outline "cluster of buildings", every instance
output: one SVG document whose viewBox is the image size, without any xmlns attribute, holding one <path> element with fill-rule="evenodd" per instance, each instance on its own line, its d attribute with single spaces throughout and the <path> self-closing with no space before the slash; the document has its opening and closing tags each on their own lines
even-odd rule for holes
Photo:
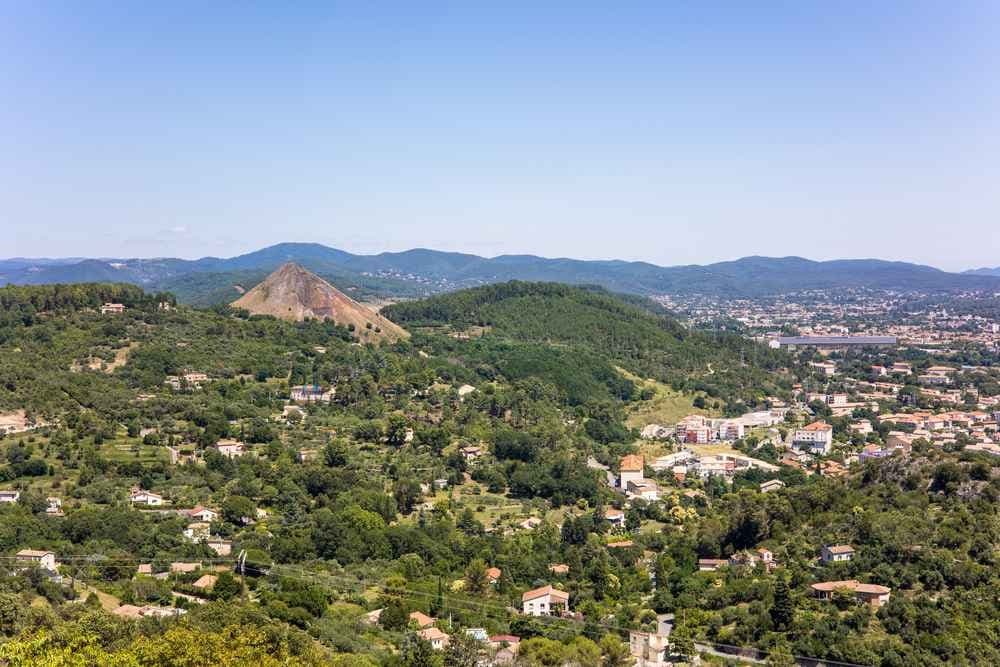
<svg viewBox="0 0 1000 667">
<path fill-rule="evenodd" d="M 294 403 L 330 403 L 333 399 L 335 395 L 335 389 L 332 387 L 325 390 L 319 385 L 313 384 L 311 385 L 298 385 L 290 387 L 290 400 Z"/>
<path fill-rule="evenodd" d="M 743 438 L 748 429 L 773 426 L 783 421 L 789 409 L 782 407 L 769 410 L 752 412 L 733 418 L 714 418 L 701 415 L 690 415 L 682 419 L 672 428 L 656 424 L 650 424 L 642 429 L 641 436 L 645 439 L 666 439 L 672 437 L 681 443 L 696 444 L 708 444 L 714 442 L 730 442 Z"/>
<path fill-rule="evenodd" d="M 760 565 L 769 571 L 775 569 L 778 565 L 773 553 L 768 549 L 761 547 L 754 550 L 746 550 L 734 553 L 727 559 L 702 558 L 698 560 L 698 570 L 704 572 L 714 572 L 723 567 L 738 568 L 736 567 L 754 568 Z"/>
<path fill-rule="evenodd" d="M 643 457 L 639 455 L 626 455 L 621 460 L 619 466 L 618 488 L 630 499 L 640 499 L 648 501 L 658 501 L 661 493 L 655 480 L 645 478 L 645 462 Z"/>
<path fill-rule="evenodd" d="M 101 315 L 108 315 L 121 314 L 125 312 L 125 306 L 120 303 L 112 303 L 104 303 L 100 308 Z"/>
<path fill-rule="evenodd" d="M 677 482 L 683 482 L 690 477 L 696 477 L 704 480 L 714 476 L 731 481 L 736 473 L 756 468 L 771 472 L 778 472 L 778 466 L 747 456 L 733 453 L 719 454 L 701 454 L 685 448 L 678 452 L 657 458 L 650 466 L 655 471 L 670 471 Z"/>
<path fill-rule="evenodd" d="M 511 664 L 516 661 L 521 640 L 519 636 L 507 634 L 491 635 L 483 628 L 466 628 L 463 633 L 481 644 L 480 661 L 476 664 L 485 665 Z M 419 611 L 409 613 L 408 622 L 415 635 L 429 644 L 433 650 L 442 651 L 451 644 L 452 636 L 438 626 L 438 619 Z M 367 613 L 364 619 L 365 624 L 374 625 L 380 623 L 382 614 L 384 610 L 380 608 Z M 537 604 L 542 604 L 542 597 L 532 599 L 538 600 Z M 530 614 L 537 616 L 551 614 Z"/>
<path fill-rule="evenodd" d="M 166 377 L 164 384 L 176 391 L 196 389 L 200 387 L 210 379 L 206 373 L 198 371 L 187 371 L 178 376 L 170 375 Z"/>
<path fill-rule="evenodd" d="M 809 392 L 805 396 L 807 403 L 811 403 L 817 401 L 827 406 L 833 416 L 844 416 L 852 414 L 855 409 L 869 409 L 877 413 L 880 409 L 878 402 L 873 400 L 861 401 L 850 401 L 848 394 L 842 392 L 830 393 Z"/>
<path fill-rule="evenodd" d="M 941 412 L 917 411 L 906 413 L 887 414 L 879 417 L 879 421 L 897 429 L 889 431 L 885 439 L 885 447 L 863 452 L 866 458 L 879 458 L 900 449 L 908 453 L 914 440 L 923 439 L 936 446 L 953 445 L 961 436 L 966 441 L 966 449 L 984 451 L 995 454 L 1000 454 L 1000 410 L 990 413 L 976 409 L 975 411 L 949 411 Z"/>
<path fill-rule="evenodd" d="M 983 314 L 963 313 L 954 308 L 928 307 L 920 302 L 929 295 L 915 291 L 897 292 L 859 288 L 832 290 L 802 290 L 795 293 L 755 299 L 723 299 L 701 295 L 661 296 L 657 300 L 694 323 L 716 321 L 720 318 L 733 318 L 762 340 L 777 347 L 798 346 L 830 351 L 860 346 L 888 346 L 891 338 L 901 345 L 929 345 L 976 344 L 995 349 L 1000 345 L 1000 320 Z M 797 331 L 796 337 L 781 333 L 781 329 Z M 977 295 L 965 295 L 974 302 Z M 851 339 L 845 343 L 838 339 Z"/>
<path fill-rule="evenodd" d="M 769 340 L 770 347 L 792 350 L 808 348 L 829 351 L 840 351 L 852 349 L 866 348 L 895 347 L 898 339 L 894 336 L 846 335 L 837 336 L 829 335 L 804 335 L 802 336 L 775 336 Z"/>
</svg>

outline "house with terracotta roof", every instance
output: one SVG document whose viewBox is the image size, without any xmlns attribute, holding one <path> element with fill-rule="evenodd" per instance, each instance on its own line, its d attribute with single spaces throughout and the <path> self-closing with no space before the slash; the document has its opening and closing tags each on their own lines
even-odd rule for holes
<svg viewBox="0 0 1000 667">
<path fill-rule="evenodd" d="M 417 634 L 420 638 L 430 643 L 431 647 L 436 650 L 442 650 L 447 647 L 450 640 L 450 635 L 435 627 L 430 627 L 418 631 Z"/>
<path fill-rule="evenodd" d="M 642 456 L 631 454 L 623 457 L 620 462 L 619 487 L 625 490 L 629 482 L 642 482 L 644 479 L 644 460 Z"/>
<path fill-rule="evenodd" d="M 560 575 L 568 574 L 570 569 L 567 564 L 558 563 L 550 564 L 548 568 L 550 572 Z"/>
<path fill-rule="evenodd" d="M 189 510 L 184 510 L 185 513 L 191 518 L 198 521 L 210 523 L 218 518 L 218 512 L 199 505 Z"/>
<path fill-rule="evenodd" d="M 212 589 L 216 583 L 217 579 L 216 575 L 206 574 L 202 576 L 192 584 L 193 587 L 204 592 Z"/>
<path fill-rule="evenodd" d="M 848 562 L 852 560 L 855 554 L 855 549 L 849 545 L 824 545 L 821 549 L 821 559 L 823 563 Z"/>
<path fill-rule="evenodd" d="M 217 443 L 216 448 L 221 455 L 229 458 L 233 458 L 243 456 L 246 452 L 243 443 L 231 440 L 222 440 Z"/>
<path fill-rule="evenodd" d="M 201 568 L 201 562 L 172 562 L 170 566 L 170 573 L 188 573 L 193 572 Z"/>
<path fill-rule="evenodd" d="M 658 501 L 660 496 L 660 491 L 659 487 L 655 481 L 651 479 L 642 479 L 637 481 L 633 480 L 628 481 L 626 488 L 626 494 L 628 498 L 633 499 L 637 498 L 648 501 Z"/>
<path fill-rule="evenodd" d="M 37 566 L 44 570 L 55 571 L 56 567 L 56 556 L 52 551 L 24 549 L 16 553 L 16 558 L 19 563 L 29 563 Z"/>
<path fill-rule="evenodd" d="M 608 508 L 605 512 L 605 519 L 613 526 L 617 528 L 623 528 L 625 525 L 625 512 L 622 510 L 614 508 Z"/>
<path fill-rule="evenodd" d="M 121 618 L 132 620 L 138 620 L 145 617 L 167 617 L 184 615 L 186 611 L 182 609 L 170 607 L 160 607 L 149 605 L 141 607 L 128 604 L 123 604 L 111 612 Z"/>
<path fill-rule="evenodd" d="M 814 454 L 827 455 L 832 450 L 833 432 L 832 426 L 822 421 L 817 421 L 796 430 L 793 435 L 793 446 L 799 449 L 804 449 L 809 451 Z"/>
<path fill-rule="evenodd" d="M 134 605 L 124 604 L 113 610 L 113 614 L 122 618 L 133 620 L 137 620 L 143 618 L 142 608 Z"/>
<path fill-rule="evenodd" d="M 415 611 L 409 614 L 409 619 L 415 623 L 417 627 L 421 629 L 433 626 L 436 621 L 437 620 L 419 611 Z"/>
<path fill-rule="evenodd" d="M 759 485 L 759 489 L 762 493 L 766 493 L 778 490 L 785 487 L 785 483 L 779 479 L 773 479 L 762 483 Z"/>
<path fill-rule="evenodd" d="M 520 643 L 521 640 L 519 636 L 505 634 L 503 635 L 494 635 L 489 637 L 488 642 L 493 648 L 500 648 L 504 646 L 515 646 Z"/>
<path fill-rule="evenodd" d="M 867 604 L 877 609 L 889 601 L 891 589 L 881 585 L 861 583 L 856 580 L 846 580 L 844 581 L 830 581 L 813 584 L 811 588 L 815 597 L 824 600 L 831 600 L 838 590 L 850 592 L 859 603 Z"/>
<path fill-rule="evenodd" d="M 501 569 L 496 567 L 490 567 L 486 569 L 486 573 L 487 579 L 489 583 L 494 585 L 498 583 L 501 577 L 502 573 Z"/>
<path fill-rule="evenodd" d="M 480 446 L 469 445 L 469 446 L 462 447 L 460 451 L 467 463 L 473 463 L 479 459 L 484 453 L 483 448 Z"/>
<path fill-rule="evenodd" d="M 209 536 L 204 543 L 207 547 L 213 550 L 217 555 L 225 557 L 230 555 L 232 551 L 232 541 L 219 537 L 215 537 Z"/>
<path fill-rule="evenodd" d="M 844 465 L 832 460 L 826 460 L 821 463 L 820 468 L 820 474 L 823 476 L 837 478 L 843 477 L 847 475 L 849 471 Z"/>
<path fill-rule="evenodd" d="M 699 571 L 708 572 L 712 572 L 717 571 L 720 567 L 727 566 L 730 562 L 726 559 L 718 559 L 702 558 L 704 559 L 699 559 L 697 563 Z"/>
<path fill-rule="evenodd" d="M 130 492 L 130 503 L 134 505 L 137 504 L 149 506 L 159 506 L 163 505 L 164 500 L 161 495 L 145 490 L 138 488 L 133 488 Z"/>
<path fill-rule="evenodd" d="M 525 592 L 522 596 L 522 612 L 529 616 L 539 616 L 560 615 L 569 611 L 569 594 L 550 585 L 542 587 Z"/>
</svg>

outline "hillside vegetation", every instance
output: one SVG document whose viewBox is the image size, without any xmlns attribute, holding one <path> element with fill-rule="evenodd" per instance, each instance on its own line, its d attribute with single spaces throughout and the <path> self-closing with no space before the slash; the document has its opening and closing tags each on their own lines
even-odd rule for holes
<svg viewBox="0 0 1000 667">
<path fill-rule="evenodd" d="M 672 660 L 686 662 L 708 642 L 766 650 L 776 666 L 798 654 L 880 667 L 999 664 L 1000 478 L 992 455 L 917 438 L 909 452 L 849 465 L 846 427 L 856 415 L 832 418 L 843 477 L 790 466 L 741 470 L 732 478 L 643 470 L 659 486 L 658 498 L 626 497 L 612 483 L 624 455 L 639 453 L 628 414 L 669 421 L 699 403 L 708 412 L 739 409 L 748 393 L 775 390 L 813 377 L 798 363 L 779 373 L 783 357 L 743 341 L 687 330 L 660 310 L 590 289 L 517 282 L 391 308 L 416 331 L 410 339 L 380 346 L 357 343 L 347 328 L 328 320 L 288 321 L 229 308 L 160 307 L 170 297 L 110 284 L 0 288 L 0 413 L 35 428 L 0 436 L 0 490 L 19 492 L 18 501 L 0 503 L 0 663 L 12 665 L 316 665 L 408 667 L 465 667 L 490 658 L 465 630 L 522 637 L 518 655 L 524 666 L 628 666 L 628 630 L 657 631 L 659 614 L 673 614 Z M 532 618 L 517 612 L 524 592 L 547 584 L 566 592 L 577 618 Z M 840 591 L 829 601 L 814 597 L 813 583 L 848 580 L 891 587 L 891 600 L 877 609 Z M 409 613 L 430 615 L 452 643 L 440 653 L 419 639 Z M 22 549 L 50 550 L 58 557 L 61 580 L 15 559 Z M 226 555 L 194 536 L 196 506 L 216 512 L 201 528 L 232 548 Z M 778 452 L 753 434 L 731 444 L 734 450 L 775 460 Z M 849 562 L 822 564 L 819 549 L 832 544 L 852 545 L 856 556 Z M 291 405 L 292 385 L 319 384 L 324 402 Z M 121 618 L 119 603 L 166 612 L 168 618 Z M 129 501 L 134 485 L 159 496 L 164 504 L 146 508 Z M 96 306 L 108 299 L 126 303 L 125 313 L 101 315 Z M 777 567 L 746 559 L 759 549 L 769 550 Z M 782 429 L 815 418 L 796 407 Z M 698 559 L 730 559 L 715 572 L 701 569 Z M 680 392 L 649 375 L 708 393 Z M 786 486 L 762 493 L 759 484 L 776 478 Z M 881 423 L 869 437 L 879 443 L 890 427 Z M 216 580 L 208 590 L 195 584 L 209 573 Z M 670 440 L 654 443 L 657 452 L 676 448 Z M 194 371 L 202 380 L 169 378 Z M 891 399 L 881 412 L 902 409 Z"/>
<path fill-rule="evenodd" d="M 780 380 L 770 373 L 783 366 L 786 357 L 734 335 L 690 331 L 656 305 L 629 297 L 629 302 L 599 289 L 548 283 L 512 282 L 438 295 L 424 300 L 393 305 L 382 310 L 387 317 L 407 327 L 445 327 L 450 331 L 461 331 L 472 326 L 489 328 L 483 341 L 502 340 L 569 348 L 578 353 L 586 351 L 613 362 L 642 377 L 651 377 L 668 383 L 678 390 L 701 390 L 713 397 L 727 396 L 733 411 L 761 401 L 767 394 L 781 392 Z"/>
</svg>

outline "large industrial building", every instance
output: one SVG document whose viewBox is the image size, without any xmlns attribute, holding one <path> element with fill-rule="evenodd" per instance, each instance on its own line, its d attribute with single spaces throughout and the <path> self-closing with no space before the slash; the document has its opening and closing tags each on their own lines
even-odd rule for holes
<svg viewBox="0 0 1000 667">
<path fill-rule="evenodd" d="M 811 348 L 832 350 L 862 347 L 892 347 L 897 345 L 897 338 L 893 336 L 795 336 L 793 337 L 778 337 L 770 341 L 770 346 L 774 348 L 784 348 L 792 350 L 802 348 Z"/>
</svg>

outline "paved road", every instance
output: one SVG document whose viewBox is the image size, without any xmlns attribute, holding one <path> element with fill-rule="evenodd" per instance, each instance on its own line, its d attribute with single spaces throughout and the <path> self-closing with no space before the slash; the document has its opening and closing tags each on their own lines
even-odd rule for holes
<svg viewBox="0 0 1000 667">
<path fill-rule="evenodd" d="M 614 473 L 610 471 L 609 467 L 602 464 L 592 457 L 587 458 L 587 466 L 592 469 L 600 470 L 604 472 L 606 476 L 607 482 L 610 488 L 615 489 L 617 484 L 617 479 Z"/>
</svg>

